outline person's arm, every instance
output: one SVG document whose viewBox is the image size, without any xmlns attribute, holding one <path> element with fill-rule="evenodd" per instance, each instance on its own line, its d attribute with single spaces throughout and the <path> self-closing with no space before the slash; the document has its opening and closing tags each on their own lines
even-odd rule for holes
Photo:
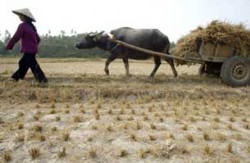
<svg viewBox="0 0 250 163">
<path fill-rule="evenodd" d="M 41 40 L 38 34 L 36 32 L 37 42 L 39 44 Z"/>
<path fill-rule="evenodd" d="M 14 45 L 20 40 L 23 34 L 23 28 L 22 24 L 20 24 L 17 29 L 17 30 L 14 35 L 8 43 L 5 48 L 7 50 L 13 49 Z"/>
</svg>

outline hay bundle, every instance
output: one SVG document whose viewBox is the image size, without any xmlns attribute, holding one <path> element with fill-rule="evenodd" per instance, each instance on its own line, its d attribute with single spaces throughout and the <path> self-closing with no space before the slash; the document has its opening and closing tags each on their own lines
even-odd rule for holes
<svg viewBox="0 0 250 163">
<path fill-rule="evenodd" d="M 232 24 L 215 20 L 210 23 L 206 28 L 200 27 L 199 27 L 195 30 L 191 31 L 190 34 L 187 35 L 183 37 L 177 41 L 177 44 L 173 51 L 173 54 L 181 57 L 188 58 L 186 57 L 196 58 L 200 56 L 197 56 L 200 46 L 202 42 L 216 45 L 218 44 L 223 45 L 227 45 L 235 48 L 235 54 L 237 55 L 250 56 L 250 30 L 247 30 L 244 25 L 240 24 Z M 179 62 L 181 64 L 185 64 L 180 62 Z"/>
</svg>

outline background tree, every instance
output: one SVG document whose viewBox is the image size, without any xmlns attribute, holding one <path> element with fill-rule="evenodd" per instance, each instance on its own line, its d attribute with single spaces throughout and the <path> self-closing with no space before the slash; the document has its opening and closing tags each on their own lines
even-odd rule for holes
<svg viewBox="0 0 250 163">
<path fill-rule="evenodd" d="M 53 36 L 52 37 L 50 29 L 46 34 L 39 36 L 41 37 L 41 41 L 39 45 L 39 51 L 38 56 L 41 57 L 53 58 L 58 57 L 67 57 L 94 58 L 92 57 L 106 58 L 109 54 L 109 52 L 102 50 L 98 48 L 88 49 L 84 49 L 80 50 L 75 48 L 75 44 L 80 41 L 83 36 L 83 34 L 77 34 L 77 33 L 73 28 L 70 32 L 70 36 L 66 35 L 66 32 L 63 30 L 61 30 L 59 35 L 55 36 Z M 10 31 L 6 30 L 4 34 L 4 36 L 2 40 L 0 40 L 0 55 L 9 57 L 11 56 L 15 56 L 20 54 L 19 49 L 19 44 L 16 44 L 13 50 L 9 51 L 4 50 L 4 47 L 10 39 L 11 37 Z M 171 42 L 171 47 L 175 46 L 175 42 Z"/>
</svg>

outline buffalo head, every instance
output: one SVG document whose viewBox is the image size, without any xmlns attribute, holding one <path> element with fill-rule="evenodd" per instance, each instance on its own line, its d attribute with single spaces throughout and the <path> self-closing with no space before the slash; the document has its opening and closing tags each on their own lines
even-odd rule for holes
<svg viewBox="0 0 250 163">
<path fill-rule="evenodd" d="M 88 33 L 83 35 L 83 37 L 81 41 L 75 45 L 76 48 L 81 49 L 86 49 L 96 47 L 99 42 L 102 43 L 103 41 L 103 43 L 107 41 L 108 37 L 105 36 L 108 36 L 104 34 L 103 35 L 104 31 L 100 32 L 92 33 L 94 32 Z"/>
</svg>

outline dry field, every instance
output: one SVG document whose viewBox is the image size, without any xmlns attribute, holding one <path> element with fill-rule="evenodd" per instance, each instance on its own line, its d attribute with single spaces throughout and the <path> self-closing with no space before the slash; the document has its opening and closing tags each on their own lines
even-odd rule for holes
<svg viewBox="0 0 250 163">
<path fill-rule="evenodd" d="M 104 60 L 66 59 L 38 59 L 40 64 L 50 81 L 48 85 L 40 85 L 35 82 L 33 77 L 29 71 L 25 81 L 15 82 L 6 81 L 17 67 L 18 58 L 10 59 L 0 58 L 0 162 L 18 162 L 52 163 L 57 162 L 74 163 L 97 162 L 104 163 L 137 162 L 157 163 L 170 162 L 187 163 L 192 162 L 196 163 L 205 162 L 250 162 L 250 87 L 232 88 L 223 84 L 219 78 L 208 76 L 198 77 L 198 66 L 184 66 L 178 67 L 179 77 L 174 79 L 169 66 L 163 62 L 154 79 L 148 77 L 153 67 L 152 61 L 134 61 L 130 63 L 131 77 L 125 77 L 125 70 L 122 62 L 117 60 L 110 64 L 110 77 L 104 75 Z"/>
</svg>

